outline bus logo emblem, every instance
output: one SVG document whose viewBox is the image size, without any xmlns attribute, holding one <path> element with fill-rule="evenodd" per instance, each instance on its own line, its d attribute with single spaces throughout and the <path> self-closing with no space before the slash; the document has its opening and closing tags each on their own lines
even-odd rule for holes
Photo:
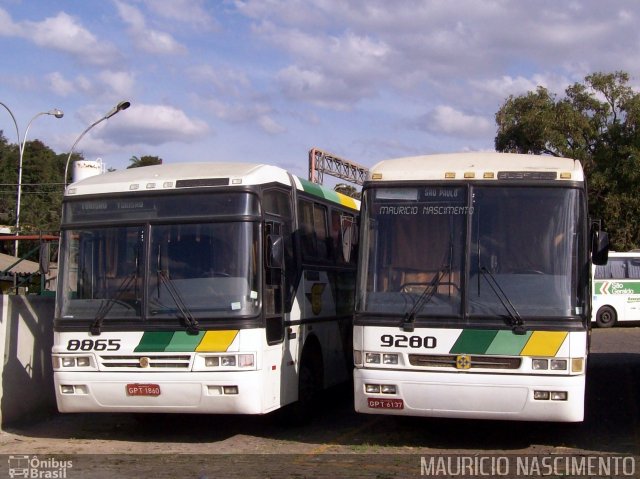
<svg viewBox="0 0 640 479">
<path fill-rule="evenodd" d="M 322 283 L 315 283 L 311 288 L 311 299 L 312 311 L 314 315 L 319 315 L 322 310 L 322 294 L 325 289 L 326 285 Z"/>
<path fill-rule="evenodd" d="M 457 356 L 456 357 L 456 369 L 466 370 L 471 368 L 471 357 L 468 355 L 459 355 Z"/>
<path fill-rule="evenodd" d="M 139 364 L 141 368 L 148 368 L 150 364 L 150 360 L 149 357 L 141 357 L 139 360 Z"/>
</svg>

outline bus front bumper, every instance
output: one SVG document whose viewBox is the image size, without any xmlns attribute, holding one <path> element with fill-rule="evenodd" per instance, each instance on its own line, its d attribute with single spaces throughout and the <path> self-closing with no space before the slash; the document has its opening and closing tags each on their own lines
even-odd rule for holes
<svg viewBox="0 0 640 479">
<path fill-rule="evenodd" d="M 111 373 L 99 372 L 80 375 L 73 372 L 54 372 L 54 381 L 57 404 L 60 412 L 106 412 L 181 413 L 244 414 L 263 414 L 275 407 L 265 408 L 260 386 L 264 383 L 262 371 L 244 371 L 239 374 L 217 373 L 164 373 L 160 375 L 151 373 Z"/>
<path fill-rule="evenodd" d="M 585 376 L 547 376 L 486 374 L 383 370 L 356 368 L 354 372 L 354 386 L 355 410 L 360 413 L 434 417 L 505 420 L 571 422 L 582 422 L 584 417 Z M 382 386 L 395 386 L 395 394 L 390 393 L 366 392 L 366 385 L 375 390 L 378 384 L 381 390 L 394 391 L 392 387 L 382 388 Z M 566 392 L 566 399 L 557 399 L 563 397 Z"/>
</svg>

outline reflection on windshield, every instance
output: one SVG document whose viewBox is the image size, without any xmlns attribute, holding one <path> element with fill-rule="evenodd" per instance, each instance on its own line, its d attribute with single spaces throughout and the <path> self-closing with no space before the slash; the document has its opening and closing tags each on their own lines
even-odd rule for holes
<svg viewBox="0 0 640 479">
<path fill-rule="evenodd" d="M 153 316 L 174 316 L 180 311 L 171 293 L 171 288 L 175 288 L 185 305 L 195 318 L 213 314 L 243 313 L 252 312 L 257 305 L 256 258 L 252 246 L 254 234 L 251 223 L 216 223 L 210 224 L 152 226 L 151 242 L 152 262 L 148 285 L 149 313 Z M 161 281 L 161 273 L 167 281 Z"/>
<path fill-rule="evenodd" d="M 578 298 L 577 269 L 582 260 L 583 240 L 579 227 L 583 222 L 579 190 L 542 187 L 502 187 L 480 186 L 458 187 L 429 185 L 420 187 L 380 188 L 365 191 L 363 207 L 362 261 L 357 309 L 363 311 L 404 315 L 411 310 L 441 269 L 443 274 L 433 295 L 416 312 L 416 317 L 459 318 L 466 316 L 480 319 L 508 316 L 502 303 L 485 279 L 488 273 L 495 280 L 515 309 L 524 318 L 549 317 L 568 317 L 577 314 L 584 298 Z"/>
<path fill-rule="evenodd" d="M 104 316 L 127 318 L 140 317 L 142 300 L 142 271 L 144 271 L 142 245 L 144 230 L 140 227 L 121 227 L 117 228 L 84 229 L 65 232 L 63 255 L 66 257 L 64 275 L 62 282 L 62 318 L 73 318 L 94 319 Z"/>
<path fill-rule="evenodd" d="M 184 319 L 185 310 L 195 318 L 225 318 L 256 313 L 258 305 L 257 244 L 257 225 L 253 223 L 220 223 L 95 228 L 70 230 L 64 233 L 62 254 L 64 267 L 60 289 L 59 314 L 64 319 L 84 319 L 105 324 L 109 319 L 166 320 Z M 159 281 L 161 272 L 183 302 L 183 312 L 172 297 L 166 282 Z"/>
<path fill-rule="evenodd" d="M 469 212 L 466 203 L 466 190 L 460 187 L 431 187 L 427 188 L 406 188 L 373 190 L 368 192 L 365 208 L 367 221 L 362 246 L 365 251 L 365 274 L 360 278 L 367 283 L 359 290 L 364 292 L 359 307 L 371 311 L 404 314 L 412 310 L 425 291 L 437 276 L 441 275 L 429 300 L 416 311 L 416 315 L 430 315 L 451 316 L 461 314 L 461 280 L 466 218 Z"/>
<path fill-rule="evenodd" d="M 576 229 L 579 214 L 577 190 L 542 188 L 475 188 L 470 268 L 469 309 L 472 315 L 494 315 L 502 309 L 499 300 L 482 278 L 482 267 L 490 273 L 522 316 L 546 316 L 567 317 L 575 314 L 578 238 L 580 233 Z"/>
</svg>

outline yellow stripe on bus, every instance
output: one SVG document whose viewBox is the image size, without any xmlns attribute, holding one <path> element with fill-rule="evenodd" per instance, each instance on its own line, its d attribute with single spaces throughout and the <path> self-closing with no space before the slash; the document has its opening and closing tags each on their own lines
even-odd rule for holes
<svg viewBox="0 0 640 479">
<path fill-rule="evenodd" d="M 542 331 L 534 331 L 521 353 L 522 356 L 538 356 L 555 357 L 568 334 L 568 332 Z"/>
<path fill-rule="evenodd" d="M 207 331 L 196 349 L 197 352 L 226 352 L 235 339 L 239 331 L 237 330 L 222 330 L 218 331 Z"/>
<path fill-rule="evenodd" d="M 352 209 L 358 209 L 358 205 L 354 199 L 346 195 L 339 193 L 338 192 L 338 197 L 340 201 L 341 205 L 348 207 Z"/>
</svg>

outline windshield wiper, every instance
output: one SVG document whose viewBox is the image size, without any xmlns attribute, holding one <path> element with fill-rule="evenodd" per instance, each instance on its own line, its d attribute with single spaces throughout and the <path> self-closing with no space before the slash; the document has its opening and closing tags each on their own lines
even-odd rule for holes
<svg viewBox="0 0 640 479">
<path fill-rule="evenodd" d="M 135 263 L 133 271 L 125 277 L 119 285 L 113 297 L 109 298 L 105 301 L 103 301 L 90 328 L 90 335 L 100 335 L 102 324 L 107 315 L 115 303 L 120 300 L 126 291 L 128 290 L 132 283 L 136 286 L 135 295 L 136 301 L 138 301 L 137 280 L 139 275 L 140 265 L 139 256 L 140 258 L 140 250 L 142 243 L 143 234 L 139 231 L 138 242 L 134 247 L 135 258 L 134 256 Z"/>
<path fill-rule="evenodd" d="M 481 266 L 480 271 L 492 290 L 503 306 L 509 317 L 509 323 L 512 328 L 513 333 L 519 335 L 524 335 L 527 331 L 523 320 L 515 307 L 497 281 L 495 277 L 486 267 Z"/>
<path fill-rule="evenodd" d="M 114 295 L 101 303 L 100 307 L 93 322 L 90 327 L 90 335 L 100 335 L 102 324 L 107 315 L 115 303 L 120 300 L 125 292 L 129 289 L 130 285 L 136 281 L 137 276 L 137 272 L 135 271 L 123 279 Z"/>
<path fill-rule="evenodd" d="M 445 264 L 440 269 L 429 284 L 425 288 L 411 309 L 411 310 L 406 313 L 402 321 L 402 327 L 405 332 L 413 332 L 416 314 L 430 301 L 435 294 L 439 285 L 447 270 L 447 265 Z"/>
<path fill-rule="evenodd" d="M 198 322 L 197 321 L 190 311 L 176 287 L 163 270 L 158 270 L 157 273 L 161 283 L 165 286 L 177 308 L 180 314 L 181 319 L 185 322 L 187 334 L 197 335 L 200 331 Z"/>
</svg>

